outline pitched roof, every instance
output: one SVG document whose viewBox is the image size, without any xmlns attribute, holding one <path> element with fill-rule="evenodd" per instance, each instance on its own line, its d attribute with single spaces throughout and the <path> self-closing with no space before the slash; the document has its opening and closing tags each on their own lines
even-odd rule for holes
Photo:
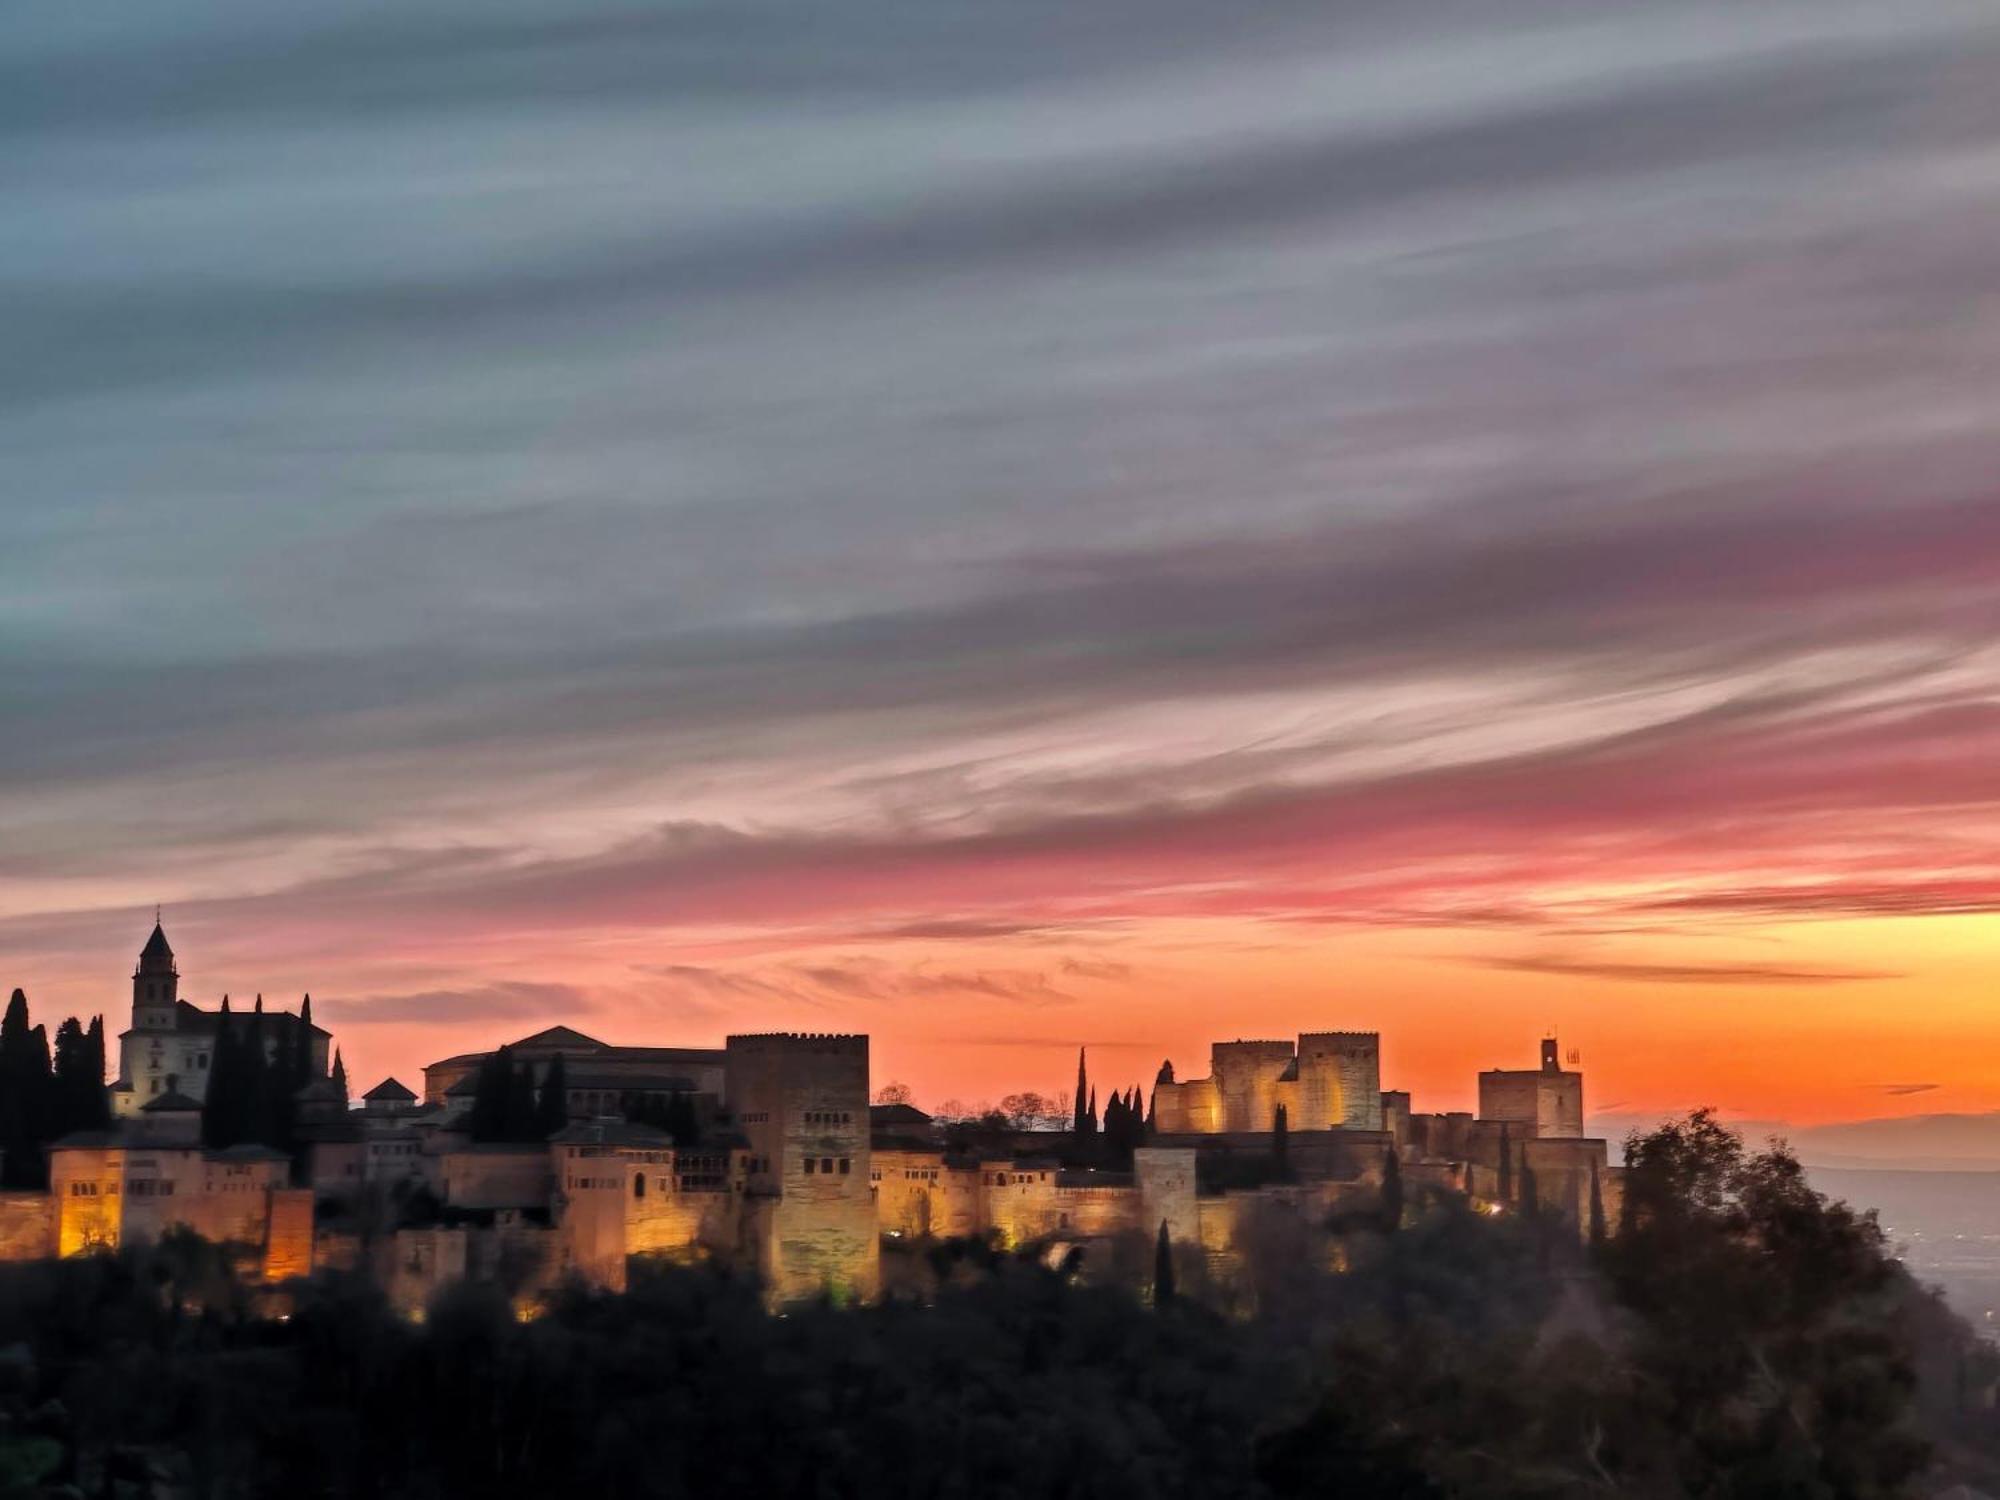
<svg viewBox="0 0 2000 1500">
<path fill-rule="evenodd" d="M 243 1142 L 207 1154 L 213 1159 L 236 1161 L 249 1161 L 262 1160 L 289 1161 L 289 1154 L 259 1143 Z"/>
<path fill-rule="evenodd" d="M 164 960 L 171 962 L 174 956 L 160 923 L 156 919 L 156 923 L 140 955 L 141 962 Z"/>
<path fill-rule="evenodd" d="M 893 1104 L 876 1104 L 869 1107 L 871 1125 L 876 1129 L 891 1128 L 927 1127 L 933 1123 L 933 1117 L 909 1104 L 897 1103 Z"/>
<path fill-rule="evenodd" d="M 508 1045 L 517 1053 L 525 1049 L 563 1049 L 606 1050 L 608 1044 L 579 1032 L 570 1027 L 557 1025 L 518 1040 Z"/>
<path fill-rule="evenodd" d="M 654 1127 L 630 1122 L 606 1120 L 572 1123 L 548 1138 L 554 1144 L 593 1144 L 643 1147 L 655 1149 L 672 1147 L 673 1142 L 670 1134 Z"/>
<path fill-rule="evenodd" d="M 200 1112 L 203 1107 L 202 1103 L 177 1090 L 171 1089 L 165 1093 L 150 1099 L 141 1107 L 141 1113 L 190 1112 Z"/>
<path fill-rule="evenodd" d="M 365 1102 L 414 1102 L 418 1096 L 406 1086 L 393 1077 L 388 1077 L 361 1096 Z"/>
</svg>

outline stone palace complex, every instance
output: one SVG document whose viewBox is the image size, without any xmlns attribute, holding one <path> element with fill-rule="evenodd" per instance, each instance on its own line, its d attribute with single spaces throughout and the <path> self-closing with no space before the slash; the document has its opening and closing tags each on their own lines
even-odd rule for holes
<svg viewBox="0 0 2000 1500">
<path fill-rule="evenodd" d="M 1500 1210 L 1523 1200 L 1578 1227 L 1615 1208 L 1619 1176 L 1602 1140 L 1584 1136 L 1582 1078 L 1545 1039 L 1537 1066 L 1481 1073 L 1477 1113 L 1416 1113 L 1408 1093 L 1383 1089 L 1375 1033 L 1338 1031 L 1213 1044 L 1206 1077 L 1179 1079 L 1167 1064 L 1139 1109 L 1151 1115 L 1115 1158 L 1084 1154 L 1073 1132 L 949 1126 L 906 1104 L 872 1105 L 867 1036 L 783 1033 L 729 1036 L 721 1048 L 617 1046 L 556 1026 L 488 1054 L 456 1055 L 425 1068 L 422 1096 L 391 1078 L 349 1107 L 339 1060 L 309 1011 L 203 1010 L 181 999 L 175 955 L 157 924 L 140 954 L 105 1127 L 62 1135 L 47 1146 L 47 1191 L 0 1192 L 0 1258 L 74 1254 L 184 1227 L 250 1248 L 263 1277 L 275 1281 L 328 1266 L 372 1269 L 399 1303 L 413 1308 L 455 1277 L 487 1277 L 524 1296 L 569 1277 L 622 1288 L 632 1257 L 712 1258 L 758 1273 L 774 1302 L 825 1292 L 866 1298 L 882 1287 L 886 1244 L 970 1235 L 1007 1247 L 1094 1245 L 1160 1233 L 1225 1274 L 1247 1224 L 1270 1211 L 1328 1219 L 1347 1206 L 1379 1202 L 1384 1172 Z M 218 1138 L 220 1071 L 251 1046 L 264 1057 L 257 1078 L 282 1080 L 286 1141 Z"/>
</svg>

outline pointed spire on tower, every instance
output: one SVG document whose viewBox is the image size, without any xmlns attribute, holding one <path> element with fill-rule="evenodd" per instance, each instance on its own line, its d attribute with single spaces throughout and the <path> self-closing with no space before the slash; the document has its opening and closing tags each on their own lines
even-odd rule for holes
<svg viewBox="0 0 2000 1500">
<path fill-rule="evenodd" d="M 312 1026 L 311 997 L 307 992 L 303 998 L 300 1013 L 300 1019 L 303 1025 Z"/>
</svg>

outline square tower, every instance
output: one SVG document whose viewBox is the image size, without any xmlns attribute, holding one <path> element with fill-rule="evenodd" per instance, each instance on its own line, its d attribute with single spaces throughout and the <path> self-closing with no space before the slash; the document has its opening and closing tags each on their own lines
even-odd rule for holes
<svg viewBox="0 0 2000 1500">
<path fill-rule="evenodd" d="M 879 1284 L 879 1234 L 871 1185 L 868 1040 L 865 1035 L 778 1033 L 728 1037 L 725 1052 L 725 1101 L 749 1144 L 748 1191 L 761 1211 L 751 1216 L 754 1252 L 773 1302 L 781 1302 L 826 1293 L 872 1297 Z"/>
</svg>

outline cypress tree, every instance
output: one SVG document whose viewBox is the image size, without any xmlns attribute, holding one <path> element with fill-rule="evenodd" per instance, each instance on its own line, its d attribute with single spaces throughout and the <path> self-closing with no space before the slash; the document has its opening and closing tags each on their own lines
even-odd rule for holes
<svg viewBox="0 0 2000 1500">
<path fill-rule="evenodd" d="M 1085 1055 L 1086 1048 L 1079 1047 L 1077 1078 L 1073 1107 L 1073 1134 L 1080 1137 L 1090 1133 L 1086 1117 L 1088 1088 Z"/>
<path fill-rule="evenodd" d="M 1509 1129 L 1506 1122 L 1501 1123 L 1499 1147 L 1500 1151 L 1498 1177 L 1498 1195 L 1501 1203 L 1511 1205 L 1513 1201 L 1513 1165 Z"/>
<path fill-rule="evenodd" d="M 350 1101 L 350 1095 L 348 1078 L 340 1052 L 337 1047 L 334 1053 L 330 1077 L 337 1091 L 343 1110 L 347 1107 Z"/>
<path fill-rule="evenodd" d="M 54 1085 L 47 1058 L 47 1038 L 44 1028 L 30 1027 L 27 1001 L 24 992 L 16 987 L 0 1020 L 0 1154 L 0 1186 L 17 1189 L 34 1189 L 46 1186 L 46 1166 L 42 1146 L 49 1119 L 49 1097 Z"/>
<path fill-rule="evenodd" d="M 564 1056 L 558 1052 L 551 1061 L 543 1077 L 538 1103 L 537 1130 L 544 1139 L 564 1129 L 568 1121 L 566 1064 Z"/>
<path fill-rule="evenodd" d="M 276 1134 L 277 1112 L 272 1095 L 282 1086 L 282 1079 L 276 1075 L 267 1048 L 262 995 L 258 994 L 240 1042 L 238 1061 L 243 1079 L 242 1091 L 244 1118 L 239 1140 L 271 1145 L 278 1144 L 271 1138 Z"/>
<path fill-rule="evenodd" d="M 1540 1208 L 1536 1175 L 1532 1167 L 1524 1160 L 1520 1172 L 1520 1185 L 1521 1211 L 1524 1216 L 1532 1218 L 1538 1216 Z"/>
<path fill-rule="evenodd" d="M 1272 1153 L 1275 1172 L 1282 1179 L 1289 1178 L 1291 1171 L 1289 1160 L 1289 1127 L 1287 1106 L 1281 1103 L 1276 1108 L 1273 1121 L 1272 1142 Z"/>
<path fill-rule="evenodd" d="M 1598 1170 L 1593 1163 L 1590 1177 L 1588 1215 L 1588 1243 L 1593 1250 L 1603 1249 L 1606 1238 L 1606 1224 Z"/>
<path fill-rule="evenodd" d="M 523 1060 L 512 1072 L 508 1080 L 505 1108 L 505 1124 L 502 1139 L 514 1142 L 525 1142 L 537 1139 L 538 1115 L 533 1063 Z"/>
<path fill-rule="evenodd" d="M 1401 1228 L 1404 1210 L 1404 1188 L 1398 1153 L 1393 1146 L 1385 1150 L 1381 1190 L 1383 1223 L 1386 1233 L 1394 1234 Z"/>
<path fill-rule="evenodd" d="M 111 1124 L 110 1100 L 105 1085 L 106 1067 L 107 1063 L 103 1017 L 99 1015 L 93 1017 L 86 1032 L 86 1056 L 89 1075 L 95 1085 L 90 1121 L 85 1128 L 95 1129 L 106 1128 Z"/>
<path fill-rule="evenodd" d="M 220 1150 L 240 1140 L 241 1077 L 237 1063 L 239 1049 L 228 997 L 225 993 L 219 1012 L 202 1112 L 202 1139 L 205 1147 Z"/>
<path fill-rule="evenodd" d="M 505 1138 L 509 1100 L 514 1072 L 511 1047 L 504 1045 L 483 1059 L 475 1076 L 475 1091 L 468 1122 L 471 1139 L 482 1142 L 498 1141 Z"/>
<path fill-rule="evenodd" d="M 676 1147 L 689 1148 L 699 1145 L 700 1136 L 699 1122 L 691 1099 L 677 1089 L 671 1095 L 665 1106 L 662 1124 L 670 1134 Z"/>
<path fill-rule="evenodd" d="M 1084 1118 L 1085 1133 L 1092 1136 L 1099 1134 L 1099 1114 L 1097 1104 L 1096 1091 L 1093 1085 L 1090 1091 L 1088 1107 Z"/>
<path fill-rule="evenodd" d="M 1155 1249 L 1154 1284 L 1154 1299 L 1156 1307 L 1165 1306 L 1173 1301 L 1176 1293 L 1175 1272 L 1173 1263 L 1171 1242 L 1167 1221 L 1163 1218 L 1158 1232 Z"/>
<path fill-rule="evenodd" d="M 98 1128 L 104 1103 L 101 1065 L 94 1062 L 90 1039 L 79 1020 L 71 1016 L 60 1024 L 55 1036 L 52 1102 L 49 1136 L 52 1140 L 75 1131 Z"/>
</svg>

